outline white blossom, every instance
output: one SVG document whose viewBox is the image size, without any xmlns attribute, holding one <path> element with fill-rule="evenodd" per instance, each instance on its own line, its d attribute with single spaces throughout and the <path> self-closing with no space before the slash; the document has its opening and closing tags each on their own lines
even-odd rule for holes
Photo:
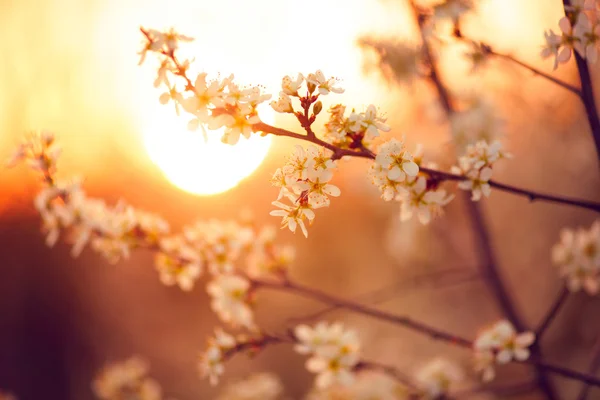
<svg viewBox="0 0 600 400">
<path fill-rule="evenodd" d="M 315 73 L 311 73 L 306 77 L 306 81 L 316 86 L 318 90 L 321 95 L 326 95 L 331 92 L 336 93 L 343 93 L 345 90 L 336 86 L 338 81 L 334 78 L 326 78 L 321 70 L 317 70 Z"/>
<path fill-rule="evenodd" d="M 354 379 L 353 369 L 359 361 L 360 344 L 355 331 L 344 329 L 343 325 L 338 323 L 330 325 L 321 321 L 314 329 L 306 325 L 300 325 L 295 328 L 294 334 L 299 343 L 294 347 L 299 353 L 312 355 L 306 363 L 307 370 L 317 374 L 316 383 L 317 388 L 326 388 L 334 384 L 350 385 Z"/>
<path fill-rule="evenodd" d="M 413 177 L 417 175 L 419 171 L 418 165 L 413 161 L 413 157 L 406 149 L 403 142 L 396 139 L 392 139 L 380 146 L 375 161 L 387 174 L 387 178 L 393 181 L 402 182 L 408 177 Z"/>
<path fill-rule="evenodd" d="M 212 281 L 207 284 L 207 291 L 211 297 L 211 307 L 221 320 L 234 326 L 242 326 L 250 329 L 254 329 L 253 313 L 248 303 L 248 292 L 250 288 L 250 282 L 238 275 L 218 275 Z"/>
<path fill-rule="evenodd" d="M 199 374 L 201 378 L 208 378 L 211 385 L 215 386 L 218 382 L 220 376 L 223 375 L 225 369 L 224 364 L 224 357 L 226 352 L 234 348 L 237 344 L 236 338 L 219 328 L 217 328 L 213 337 L 209 338 L 207 349 L 200 355 L 198 365 Z"/>
<path fill-rule="evenodd" d="M 581 227 L 576 230 L 570 229 L 562 229 L 559 243 L 555 244 L 552 249 L 552 261 L 559 269 L 561 275 L 566 279 L 567 287 L 570 291 L 575 292 L 582 289 L 590 295 L 597 295 L 600 289 L 600 220 L 596 220 L 588 230 Z"/>
<path fill-rule="evenodd" d="M 100 399 L 105 400 L 119 400 L 125 398 L 133 400 L 163 400 L 161 386 L 154 380 L 148 377 L 149 365 L 147 361 L 138 357 L 132 357 L 124 361 L 110 364 L 103 368 L 93 382 L 93 387 L 95 395 Z"/>
<path fill-rule="evenodd" d="M 490 380 L 494 378 L 493 363 L 502 364 L 506 364 L 513 360 L 524 361 L 528 359 L 530 355 L 529 347 L 535 342 L 535 334 L 532 332 L 517 333 L 513 325 L 508 320 L 501 320 L 489 328 L 481 332 L 476 339 L 473 345 L 477 367 L 479 371 L 483 372 L 483 376 L 484 380 Z"/>
</svg>

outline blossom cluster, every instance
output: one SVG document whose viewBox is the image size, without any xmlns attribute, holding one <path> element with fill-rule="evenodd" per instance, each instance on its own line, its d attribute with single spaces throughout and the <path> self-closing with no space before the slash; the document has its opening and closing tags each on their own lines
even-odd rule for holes
<svg viewBox="0 0 600 400">
<path fill-rule="evenodd" d="M 473 345 L 475 353 L 474 358 L 476 370 L 482 373 L 482 379 L 485 381 L 491 381 L 495 376 L 494 364 L 507 364 L 513 360 L 520 361 L 524 361 L 528 359 L 530 355 L 529 347 L 535 342 L 535 334 L 531 332 L 518 333 L 512 324 L 506 320 L 501 320 L 479 334 Z"/>
<path fill-rule="evenodd" d="M 352 384 L 354 377 L 353 369 L 359 363 L 360 343 L 355 331 L 346 329 L 341 323 L 330 324 L 326 322 L 319 322 L 314 328 L 307 325 L 300 325 L 295 328 L 294 335 L 298 343 L 294 349 L 301 354 L 306 354 L 310 356 L 306 363 L 306 367 L 309 371 L 318 374 L 315 383 L 317 388 L 325 388 L 337 383 L 344 385 Z"/>
<path fill-rule="evenodd" d="M 20 161 L 28 163 L 33 168 L 40 171 L 44 178 L 44 186 L 35 199 L 35 206 L 42 218 L 42 229 L 46 234 L 46 243 L 52 247 L 58 239 L 62 230 L 68 230 L 73 243 L 72 254 L 77 257 L 88 243 L 93 249 L 104 255 L 110 262 L 115 262 L 124 257 L 128 257 L 131 249 L 138 247 L 149 247 L 155 245 L 160 237 L 169 231 L 169 224 L 158 216 L 138 210 L 122 202 L 112 207 L 101 200 L 88 197 L 83 190 L 79 180 L 59 181 L 55 176 L 57 162 L 60 151 L 55 142 L 54 134 L 46 132 L 31 134 L 20 146 L 15 157 L 11 161 L 11 166 Z"/>
<path fill-rule="evenodd" d="M 214 335 L 208 339 L 208 345 L 205 351 L 200 356 L 198 367 L 201 378 L 208 378 L 211 385 L 217 385 L 220 376 L 225 372 L 224 364 L 227 354 L 235 348 L 239 342 L 243 342 L 244 338 L 237 338 L 225 332 L 221 329 L 217 328 Z"/>
<path fill-rule="evenodd" d="M 320 95 L 326 95 L 330 93 L 343 93 L 344 89 L 338 86 L 338 80 L 333 77 L 327 78 L 321 70 L 318 70 L 314 73 L 309 73 L 306 77 L 300 72 L 295 79 L 286 75 L 282 80 L 281 89 L 278 100 L 269 102 L 271 106 L 276 112 L 283 113 L 290 113 L 294 114 L 300 119 L 303 117 L 308 117 L 307 112 L 311 105 L 313 106 L 313 116 L 316 117 L 322 109 L 322 104 L 318 99 Z M 304 114 L 294 110 L 292 99 L 295 96 L 300 102 L 301 107 L 304 109 Z M 300 93 L 304 83 L 306 87 L 306 95 L 304 96 Z M 314 122 L 314 117 L 311 122 Z"/>
<path fill-rule="evenodd" d="M 177 113 L 181 109 L 194 116 L 187 126 L 192 130 L 196 130 L 200 126 L 213 130 L 224 128 L 224 132 L 221 140 L 225 143 L 236 144 L 241 136 L 248 138 L 254 130 L 253 125 L 260 122 L 256 108 L 260 104 L 270 99 L 271 95 L 264 94 L 262 88 L 258 86 L 242 87 L 234 81 L 233 75 L 220 79 L 207 80 L 208 73 L 201 72 L 193 80 L 188 76 L 190 61 L 179 62 L 175 55 L 178 41 L 192 39 L 178 34 L 171 30 L 165 33 L 153 30 L 142 29 L 146 38 L 146 44 L 142 51 L 142 58 L 149 51 L 163 55 L 157 78 L 153 84 L 157 87 L 163 84 L 167 87 L 167 91 L 160 96 L 159 100 L 163 104 L 174 101 Z M 180 88 L 175 83 L 171 83 L 169 77 L 175 77 L 186 84 Z"/>
<path fill-rule="evenodd" d="M 336 186 L 330 183 L 333 176 L 333 169 L 337 167 L 337 163 L 331 159 L 330 151 L 312 145 L 306 149 L 301 146 L 297 145 L 294 151 L 282 168 L 277 169 L 271 180 L 273 185 L 280 188 L 278 199 L 271 204 L 281 208 L 270 213 L 274 216 L 283 217 L 282 228 L 288 227 L 294 233 L 299 225 L 305 237 L 308 233 L 304 220 L 312 223 L 315 217 L 314 210 L 320 208 L 329 206 L 330 202 L 329 196 L 337 197 L 341 194 L 340 189 Z M 284 198 L 290 200 L 291 206 L 280 201 Z"/>
<path fill-rule="evenodd" d="M 391 139 L 379 147 L 379 152 L 369 171 L 372 181 L 380 190 L 382 198 L 386 201 L 399 201 L 401 206 L 400 218 L 404 221 L 410 219 L 415 213 L 422 224 L 430 223 L 431 217 L 442 213 L 442 207 L 450 202 L 453 197 L 446 194 L 445 190 L 432 183 L 427 174 L 420 172 L 419 166 L 422 162 L 423 154 L 421 145 L 418 147 L 413 155 L 407 151 L 404 142 L 396 139 Z"/>
<path fill-rule="evenodd" d="M 490 144 L 486 140 L 481 140 L 467 147 L 465 155 L 461 156 L 458 161 L 458 166 L 453 166 L 451 170 L 454 174 L 460 175 L 468 178 L 458 183 L 458 187 L 464 190 L 472 191 L 472 201 L 479 201 L 484 196 L 488 198 L 491 192 L 491 187 L 489 182 L 492 176 L 492 168 L 494 163 L 500 159 L 513 157 L 502 149 L 502 143 L 499 141 L 495 141 Z"/>
<path fill-rule="evenodd" d="M 134 356 L 124 361 L 110 364 L 104 367 L 99 373 L 93 383 L 93 389 L 97 398 L 101 400 L 119 400 L 123 399 L 138 400 L 159 400 L 163 399 L 161 387 L 156 381 L 148 376 L 149 370 L 149 365 L 147 361 L 139 357 Z"/>
<path fill-rule="evenodd" d="M 345 116 L 346 112 L 346 107 L 342 104 L 333 105 L 329 110 L 329 119 L 325 126 L 324 138 L 330 143 L 340 148 L 349 148 L 353 149 L 357 148 L 366 147 L 371 141 L 379 136 L 381 131 L 386 132 L 390 131 L 390 127 L 384 123 L 388 120 L 380 113 L 374 105 L 369 105 L 364 112 L 357 112 L 353 109 L 348 116 Z"/>
<path fill-rule="evenodd" d="M 212 276 L 206 287 L 211 299 L 212 308 L 221 320 L 235 327 L 255 328 L 250 302 L 250 279 L 283 274 L 294 258 L 294 249 L 289 246 L 282 246 L 276 243 L 276 230 L 273 226 L 257 227 L 248 216 L 242 222 L 213 220 L 200 221 L 183 228 L 182 233 L 170 234 L 169 224 L 160 217 L 134 208 L 123 202 L 111 207 L 102 200 L 86 196 L 79 182 L 64 182 L 56 180 L 55 175 L 58 150 L 51 134 L 44 133 L 36 135 L 30 135 L 10 162 L 26 161 L 46 177 L 44 186 L 35 199 L 35 205 L 42 218 L 42 228 L 47 234 L 47 244 L 53 247 L 62 231 L 67 231 L 73 244 L 72 256 L 78 256 L 87 244 L 112 262 L 128 257 L 132 249 L 139 248 L 149 249 L 155 252 L 155 265 L 162 283 L 168 286 L 176 285 L 186 291 L 191 290 L 205 269 Z M 316 183 L 311 182 L 311 199 L 318 195 Z M 331 184 L 320 189 L 330 193 Z"/>
<path fill-rule="evenodd" d="M 583 290 L 591 295 L 595 295 L 599 292 L 600 286 L 600 220 L 596 220 L 588 229 L 582 228 L 575 230 L 566 228 L 561 231 L 560 240 L 552 249 L 552 259 L 555 265 L 560 269 L 560 273 L 566 280 L 568 289 L 573 292 Z"/>
<path fill-rule="evenodd" d="M 598 49 L 600 45 L 600 25 L 598 21 L 600 4 L 597 0 L 572 0 L 571 6 L 565 8 L 568 13 L 568 15 L 560 19 L 558 24 L 560 29 L 560 34 L 555 33 L 553 30 L 549 30 L 544 33 L 545 39 L 545 44 L 541 53 L 542 58 L 547 58 L 554 57 L 554 69 L 557 69 L 558 65 L 566 63 L 570 60 L 573 50 L 574 50 L 583 58 L 592 63 L 596 62 L 598 58 Z"/>
</svg>

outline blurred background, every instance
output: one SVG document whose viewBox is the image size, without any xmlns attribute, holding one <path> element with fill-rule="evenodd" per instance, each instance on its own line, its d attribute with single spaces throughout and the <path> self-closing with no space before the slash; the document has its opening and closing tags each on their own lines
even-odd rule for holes
<svg viewBox="0 0 600 400">
<path fill-rule="evenodd" d="M 340 78 L 346 93 L 325 99 L 362 109 L 373 102 L 387 113 L 393 136 L 425 145 L 426 155 L 448 168 L 449 124 L 435 111 L 435 94 L 426 83 L 394 84 L 382 78 L 372 54 L 356 45 L 359 38 L 400 38 L 418 44 L 414 24 L 403 0 L 355 0 L 255 1 L 63 0 L 0 0 L 0 160 L 9 156 L 26 130 L 45 129 L 55 131 L 64 150 L 59 165 L 59 177 L 84 176 L 86 192 L 114 202 L 122 197 L 137 207 L 163 215 L 175 230 L 195 219 L 238 217 L 240 210 L 251 209 L 258 221 L 276 225 L 280 221 L 268 215 L 278 191 L 268 180 L 295 143 L 285 138 L 256 142 L 242 153 L 200 163 L 211 152 L 190 146 L 185 117 L 177 117 L 172 107 L 157 104 L 161 90 L 152 88 L 157 62 L 151 55 L 143 66 L 138 66 L 142 37 L 138 27 L 174 28 L 197 39 L 185 49 L 208 72 L 234 73 L 242 82 L 265 85 L 270 92 L 278 93 L 281 76 L 320 70 Z M 169 396 L 181 399 L 212 398 L 217 391 L 197 378 L 196 359 L 217 322 L 209 308 L 202 284 L 189 294 L 159 284 L 150 254 L 140 253 L 114 266 L 88 251 L 73 260 L 65 243 L 47 249 L 33 205 L 39 178 L 25 168 L 0 169 L 0 386 L 24 399 L 92 399 L 92 376 L 105 363 L 140 353 L 152 363 L 152 373 Z M 470 338 L 502 314 L 477 273 L 477 249 L 461 195 L 447 207 L 446 215 L 425 228 L 416 221 L 399 223 L 397 204 L 384 203 L 366 177 L 367 163 L 354 160 L 342 163 L 334 180 L 343 193 L 328 209 L 320 209 L 307 239 L 283 230 L 279 239 L 296 245 L 298 257 L 290 274 L 300 281 L 352 298 L 389 284 L 400 285 L 385 295 L 379 306 Z M 498 116 L 505 121 L 505 145 L 516 157 L 499 164 L 494 176 L 501 181 L 536 190 L 600 201 L 598 163 L 582 106 L 574 95 L 516 66 L 496 59 L 474 74 L 457 49 L 439 54 L 443 78 L 455 93 L 480 95 L 494 102 Z M 528 201 L 496 191 L 482 205 L 502 274 L 524 320 L 534 328 L 563 285 L 550 261 L 550 250 L 563 226 L 591 225 L 595 214 L 571 208 Z M 463 33 L 550 73 L 552 62 L 539 59 L 544 29 L 556 28 L 563 9 L 559 0 L 480 0 L 477 13 L 467 17 Z M 408 374 L 436 355 L 445 355 L 468 365 L 468 353 L 386 324 L 336 311 L 330 316 L 355 326 L 363 339 L 366 357 L 393 364 Z M 571 297 L 542 344 L 547 360 L 584 371 L 600 329 L 599 300 L 580 293 Z M 242 356 L 228 363 L 225 383 L 257 370 L 277 372 L 291 398 L 301 398 L 314 379 L 303 367 L 304 359 L 285 346 L 249 360 Z M 274 330 L 288 317 L 320 309 L 320 305 L 287 295 L 264 293 L 259 297 L 258 317 L 263 326 Z M 209 191 L 212 168 L 243 172 L 230 179 L 234 187 L 220 194 L 196 195 L 179 187 Z M 500 369 L 499 382 L 523 383 L 532 372 L 518 366 Z M 580 384 L 554 379 L 563 399 L 572 398 Z M 575 65 L 571 63 L 554 73 L 561 79 L 579 85 Z M 291 119 L 271 116 L 279 126 L 299 130 Z M 249 152 L 265 153 L 265 158 L 244 156 Z M 538 398 L 532 393 L 515 398 Z M 591 70 L 598 77 L 597 63 Z"/>
</svg>

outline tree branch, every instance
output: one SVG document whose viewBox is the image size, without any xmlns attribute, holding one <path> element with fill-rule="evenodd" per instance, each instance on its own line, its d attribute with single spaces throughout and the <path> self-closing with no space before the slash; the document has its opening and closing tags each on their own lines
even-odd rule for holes
<svg viewBox="0 0 600 400">
<path fill-rule="evenodd" d="M 262 288 L 294 293 L 303 297 L 309 298 L 327 304 L 341 308 L 347 309 L 360 314 L 372 317 L 408 328 L 415 331 L 426 335 L 433 339 L 455 344 L 462 347 L 470 348 L 472 345 L 472 341 L 429 326 L 421 322 L 409 318 L 370 307 L 354 301 L 336 297 L 316 289 L 287 280 L 284 282 L 280 282 L 252 279 L 251 281 L 253 288 L 258 289 Z"/>
<path fill-rule="evenodd" d="M 324 141 L 318 138 L 310 138 L 306 135 L 293 132 L 285 129 L 272 126 L 262 122 L 253 125 L 254 129 L 261 132 L 277 136 L 290 137 L 299 140 L 306 141 L 331 150 L 334 154 L 334 159 L 339 159 L 343 157 L 353 157 L 371 159 L 375 159 L 375 154 L 367 150 L 355 150 L 339 148 L 332 144 Z M 529 199 L 531 201 L 542 201 L 573 206 L 600 212 L 600 203 L 579 199 L 547 194 L 529 190 L 491 180 L 488 182 L 490 186 L 499 190 Z M 462 181 L 468 179 L 464 176 L 424 167 L 420 167 L 420 171 L 426 173 L 438 181 Z"/>
<path fill-rule="evenodd" d="M 497 262 L 480 205 L 467 198 L 466 202 L 472 225 L 476 233 L 481 261 L 479 265 L 488 287 L 493 293 L 506 316 L 519 331 L 525 331 L 525 326 L 515 308 L 498 270 Z M 421 12 L 413 0 L 408 0 L 416 20 L 422 41 L 425 60 L 429 62 L 430 74 L 430 80 L 436 88 L 441 102 L 449 119 L 455 111 L 447 90 L 441 79 L 425 33 L 426 16 Z M 544 372 L 537 365 L 535 369 L 536 379 L 541 389 L 549 400 L 557 399 L 554 389 Z M 541 357 L 541 350 L 537 341 L 532 344 L 530 351 L 533 355 Z"/>
<path fill-rule="evenodd" d="M 594 346 L 591 351 L 592 355 L 592 359 L 589 366 L 588 371 L 589 374 L 595 375 L 600 367 L 600 337 L 596 342 Z M 577 400 L 586 400 L 590 389 L 590 385 L 586 383 L 582 388 L 578 396 L 577 395 Z"/>
<path fill-rule="evenodd" d="M 570 292 L 564 287 L 560 292 L 556 299 L 541 322 L 539 326 L 535 331 L 537 340 L 541 338 L 552 322 L 557 315 L 560 309 L 564 304 Z"/>
<path fill-rule="evenodd" d="M 593 89 L 591 77 L 587 63 L 579 54 L 576 50 L 573 50 L 580 78 L 582 95 L 581 98 L 583 102 L 593 138 L 595 144 L 597 157 L 600 157 L 600 119 L 598 115 Z M 573 23 L 573 14 L 565 8 L 571 6 L 571 0 L 563 0 L 563 6 L 565 9 L 565 13 Z"/>
<path fill-rule="evenodd" d="M 498 53 L 490 48 L 489 50 L 489 54 L 509 61 L 520 66 L 549 81 L 571 92 L 581 98 L 583 97 L 582 90 L 553 76 L 542 71 L 528 64 L 517 59 L 513 56 L 506 54 Z"/>
</svg>

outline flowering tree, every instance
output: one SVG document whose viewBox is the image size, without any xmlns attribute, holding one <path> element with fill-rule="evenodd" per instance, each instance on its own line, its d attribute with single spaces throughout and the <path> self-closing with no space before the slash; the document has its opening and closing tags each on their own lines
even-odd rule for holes
<svg viewBox="0 0 600 400">
<path fill-rule="evenodd" d="M 275 227 L 257 225 L 249 218 L 227 221 L 200 221 L 175 234 L 161 217 L 142 211 L 122 202 L 113 206 L 86 195 L 79 181 L 62 181 L 55 178 L 60 150 L 52 132 L 31 134 L 19 147 L 10 165 L 24 161 L 41 174 L 43 187 L 35 200 L 48 246 L 53 246 L 64 232 L 73 244 L 72 253 L 76 256 L 88 245 L 112 263 L 127 257 L 134 249 L 152 250 L 161 283 L 190 292 L 205 276 L 212 309 L 230 332 L 218 326 L 198 360 L 200 376 L 217 385 L 228 360 L 240 353 L 253 354 L 275 345 L 290 345 L 306 358 L 306 368 L 316 376 L 310 399 L 332 398 L 462 398 L 484 390 L 522 392 L 537 389 L 547 399 L 559 399 L 550 375 L 581 381 L 580 399 L 585 399 L 590 386 L 600 386 L 593 365 L 588 374 L 545 361 L 539 342 L 570 293 L 582 290 L 593 297 L 600 289 L 600 220 L 577 229 L 565 228 L 550 255 L 566 285 L 538 327 L 528 327 L 518 315 L 498 271 L 479 204 L 495 190 L 558 206 L 583 208 L 594 214 L 600 212 L 600 203 L 554 194 L 540 193 L 492 179 L 495 164 L 512 159 L 501 142 L 495 120 L 484 102 L 461 109 L 442 80 L 436 60 L 436 48 L 458 40 L 471 46 L 467 56 L 478 69 L 492 56 L 506 59 L 572 92 L 584 104 L 597 152 L 600 156 L 600 126 L 587 62 L 596 62 L 600 35 L 600 0 L 564 1 L 565 16 L 559 21 L 560 35 L 548 30 L 541 57 L 554 59 L 554 69 L 575 57 L 582 87 L 574 87 L 511 56 L 497 53 L 491 45 L 467 38 L 461 31 L 461 18 L 474 7 L 470 0 L 446 0 L 431 8 L 409 1 L 422 41 L 419 49 L 397 47 L 395 54 L 379 42 L 364 40 L 362 45 L 375 49 L 383 66 L 393 67 L 395 57 L 403 57 L 403 78 L 427 80 L 435 88 L 440 105 L 450 121 L 458 155 L 451 170 L 444 170 L 426 160 L 421 148 L 409 150 L 403 140 L 384 137 L 391 130 L 379 109 L 373 104 L 360 111 L 340 103 L 329 108 L 327 123 L 317 128 L 317 116 L 323 112 L 322 98 L 344 92 L 337 80 L 320 71 L 283 77 L 280 92 L 274 99 L 259 86 L 242 86 L 232 76 L 210 78 L 205 72 L 192 76 L 189 71 L 192 61 L 178 58 L 179 46 L 193 39 L 171 30 L 140 29 L 144 39 L 140 64 L 150 55 L 160 60 L 155 86 L 166 88 L 159 101 L 184 111 L 191 130 L 222 131 L 222 141 L 232 145 L 255 134 L 290 137 L 299 143 L 281 168 L 274 171 L 271 182 L 278 190 L 271 215 L 281 219 L 281 227 L 308 237 L 309 227 L 321 208 L 330 207 L 331 197 L 340 197 L 342 191 L 331 182 L 341 159 L 363 158 L 371 162 L 366 174 L 379 190 L 383 201 L 399 202 L 401 220 L 416 218 L 424 224 L 442 216 L 444 207 L 461 193 L 469 196 L 469 214 L 480 237 L 483 257 L 481 268 L 489 289 L 506 316 L 468 339 L 423 322 L 316 289 L 295 280 L 287 270 L 294 260 L 294 248 L 279 244 Z M 535 371 L 535 380 L 522 387 L 456 386 L 466 373 L 450 360 L 435 359 L 415 375 L 361 355 L 364 346 L 354 330 L 338 322 L 301 323 L 269 333 L 255 323 L 256 293 L 268 290 L 282 291 L 398 325 L 472 353 L 473 369 L 485 383 L 493 380 L 497 366 L 513 363 L 527 364 Z M 160 384 L 149 377 L 149 367 L 143 359 L 137 357 L 105 367 L 94 383 L 95 394 L 102 399 L 162 399 Z M 223 399 L 276 399 L 282 394 L 281 384 L 271 375 L 259 374 L 226 389 Z M 260 116 L 260 107 L 269 101 L 273 110 L 296 117 L 300 133 L 264 123 Z"/>
</svg>

